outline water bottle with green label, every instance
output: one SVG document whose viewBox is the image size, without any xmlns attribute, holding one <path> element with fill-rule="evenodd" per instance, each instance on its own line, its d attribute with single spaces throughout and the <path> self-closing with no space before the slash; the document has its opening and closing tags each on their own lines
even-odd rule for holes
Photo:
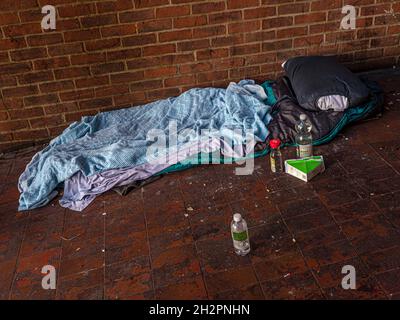
<svg viewBox="0 0 400 320">
<path fill-rule="evenodd" d="M 250 252 L 250 245 L 249 238 L 248 229 L 246 221 L 242 218 L 241 214 L 237 213 L 233 215 L 233 220 L 231 223 L 231 233 L 233 241 L 234 248 L 237 255 L 244 256 Z"/>
<path fill-rule="evenodd" d="M 300 121 L 296 125 L 296 134 L 295 138 L 297 145 L 297 157 L 300 158 L 313 157 L 313 142 L 311 130 L 312 130 L 312 125 L 308 120 L 306 114 L 300 114 Z"/>
</svg>

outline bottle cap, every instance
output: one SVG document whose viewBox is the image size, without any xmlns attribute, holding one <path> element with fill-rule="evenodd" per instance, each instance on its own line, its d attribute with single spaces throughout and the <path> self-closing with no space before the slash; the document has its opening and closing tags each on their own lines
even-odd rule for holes
<svg viewBox="0 0 400 320">
<path fill-rule="evenodd" d="M 242 218 L 241 214 L 237 213 L 233 215 L 233 220 L 236 222 L 238 222 L 242 220 Z"/>
<path fill-rule="evenodd" d="M 280 139 L 271 139 L 270 142 L 270 146 L 272 149 L 276 149 L 280 147 L 279 146 L 281 145 L 281 143 Z"/>
<path fill-rule="evenodd" d="M 305 114 L 301 114 L 300 116 L 300 120 L 303 121 L 304 121 L 308 118 L 307 117 Z"/>
</svg>

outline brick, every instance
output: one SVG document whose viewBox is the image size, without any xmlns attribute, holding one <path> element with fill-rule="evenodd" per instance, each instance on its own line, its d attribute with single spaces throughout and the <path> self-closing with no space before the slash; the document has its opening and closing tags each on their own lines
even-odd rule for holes
<svg viewBox="0 0 400 320">
<path fill-rule="evenodd" d="M 88 89 L 85 89 L 77 90 L 62 92 L 58 95 L 60 95 L 60 99 L 64 102 L 67 101 L 74 101 L 92 98 L 94 97 L 94 89 L 92 88 Z"/>
<path fill-rule="evenodd" d="M 66 102 L 64 103 L 54 104 L 50 106 L 44 106 L 45 113 L 48 115 L 53 114 L 64 113 L 69 112 L 73 112 L 78 110 L 78 106 L 76 102 Z"/>
<path fill-rule="evenodd" d="M 47 56 L 47 52 L 45 48 L 31 48 L 27 49 L 23 49 L 10 52 L 11 59 L 14 61 L 33 60 L 31 59 L 43 58 Z"/>
<path fill-rule="evenodd" d="M 261 8 L 257 7 L 259 8 L 247 9 L 244 12 L 244 19 L 257 19 L 259 18 L 264 19 L 270 17 L 275 16 L 277 11 L 275 7 L 267 7 Z"/>
<path fill-rule="evenodd" d="M 3 88 L 8 87 L 12 87 L 17 85 L 17 81 L 15 77 L 11 76 L 4 76 L 0 77 L 0 87 Z"/>
<path fill-rule="evenodd" d="M 26 43 L 25 38 L 14 38 L 10 39 L 0 39 L 0 51 L 13 49 L 17 49 L 26 47 Z"/>
<path fill-rule="evenodd" d="M 125 69 L 124 63 L 120 62 L 116 62 L 114 63 L 109 63 L 101 64 L 91 67 L 92 74 L 97 75 L 110 73 L 122 71 Z"/>
<path fill-rule="evenodd" d="M 46 94 L 44 95 L 28 97 L 24 98 L 25 106 L 29 106 L 42 105 L 58 103 L 59 101 L 58 95 L 56 94 Z"/>
<path fill-rule="evenodd" d="M 172 20 L 170 19 L 162 19 L 158 20 L 154 20 L 148 21 L 138 22 L 137 27 L 138 25 L 138 31 L 139 33 L 143 33 L 150 32 L 167 30 L 172 28 Z"/>
<path fill-rule="evenodd" d="M 192 37 L 192 30 L 183 30 L 179 32 L 173 31 L 171 31 L 159 33 L 159 41 L 162 42 L 170 42 L 180 40 L 184 40 L 191 39 Z"/>
<path fill-rule="evenodd" d="M 90 73 L 89 68 L 85 67 L 69 67 L 71 68 L 59 69 L 54 70 L 55 75 L 56 79 L 62 79 L 78 77 L 83 76 L 88 76 Z"/>
<path fill-rule="evenodd" d="M 146 56 L 158 55 L 172 53 L 176 52 L 176 45 L 174 44 L 166 44 L 164 45 L 157 45 L 145 47 L 143 50 L 143 55 Z"/>
<path fill-rule="evenodd" d="M 232 34 L 243 33 L 248 33 L 256 31 L 260 29 L 261 28 L 261 24 L 260 21 L 256 20 L 252 21 L 248 21 L 244 22 L 234 23 L 228 25 L 228 33 Z"/>
<path fill-rule="evenodd" d="M 95 88 L 95 96 L 98 97 L 104 97 L 116 95 L 124 94 L 129 92 L 129 85 L 123 84 L 119 84 L 117 85 L 113 85 L 97 88 Z"/>
<path fill-rule="evenodd" d="M 73 55 L 70 57 L 72 66 L 73 65 L 82 65 L 98 63 L 107 61 L 106 60 L 106 55 L 103 53 L 83 53 L 85 54 Z"/>
<path fill-rule="evenodd" d="M 307 24 L 315 22 L 321 22 L 326 21 L 326 13 L 324 12 L 314 12 L 316 13 L 311 13 L 307 14 L 297 15 L 294 17 L 296 26 L 297 25 L 300 24 Z"/>
<path fill-rule="evenodd" d="M 46 33 L 40 35 L 28 36 L 26 39 L 28 43 L 28 45 L 32 47 L 43 46 L 54 44 L 61 43 L 63 42 L 63 38 L 61 34 L 62 33 Z"/>
<path fill-rule="evenodd" d="M 112 37 L 130 35 L 134 34 L 138 31 L 137 30 L 136 24 L 132 23 L 134 24 L 128 24 L 112 26 L 109 26 L 101 28 L 101 31 L 102 37 Z"/>
<path fill-rule="evenodd" d="M 114 38 L 110 39 L 105 39 L 93 41 L 89 41 L 85 43 L 85 47 L 87 51 L 95 51 L 108 49 L 112 48 L 116 48 L 120 47 L 120 39 L 118 38 Z"/>
<path fill-rule="evenodd" d="M 277 38 L 291 38 L 297 36 L 302 36 L 307 34 L 308 28 L 309 27 L 292 27 L 294 28 L 290 28 L 277 30 Z"/>
<path fill-rule="evenodd" d="M 19 14 L 20 21 L 23 22 L 31 22 L 35 21 L 40 22 L 42 19 L 44 15 L 41 12 L 41 10 L 36 9 L 34 10 L 20 11 Z M 18 20 L 18 15 L 16 14 L 15 14 L 17 17 L 17 21 L 14 21 L 14 23 L 16 22 L 20 22 Z"/>
<path fill-rule="evenodd" d="M 0 63 L 9 63 L 10 61 L 9 57 L 8 52 L 0 52 Z"/>
<path fill-rule="evenodd" d="M 0 12 L 0 26 L 3 26 L 11 24 L 15 24 L 20 22 L 19 17 L 17 13 L 8 12 L 6 13 L 2 12 L 1 14 Z M 24 21 L 23 19 L 22 21 Z"/>
<path fill-rule="evenodd" d="M 253 32 L 245 34 L 245 42 L 249 42 L 247 43 L 253 42 L 257 42 L 261 41 L 262 42 L 268 40 L 274 39 L 276 38 L 276 34 L 275 31 L 260 31 L 258 32 Z"/>
<path fill-rule="evenodd" d="M 19 97 L 5 97 L 3 94 L 3 98 L 0 102 L 0 109 L 7 110 L 12 109 L 16 109 L 23 108 L 23 98 Z"/>
<path fill-rule="evenodd" d="M 229 72 L 224 70 L 222 71 L 214 71 L 202 73 L 199 73 L 196 75 L 198 83 L 206 83 L 214 81 L 217 79 L 219 80 L 224 79 L 228 79 L 229 77 Z"/>
<path fill-rule="evenodd" d="M 3 89 L 2 92 L 4 97 L 17 97 L 21 96 L 32 95 L 38 93 L 38 87 L 35 85 L 32 85 L 28 86 L 23 86 L 12 88 Z"/>
<path fill-rule="evenodd" d="M 149 44 L 156 43 L 156 36 L 153 34 L 149 34 L 151 35 L 137 35 L 129 37 L 123 38 L 122 40 L 122 44 L 124 47 L 137 46 Z"/>
<path fill-rule="evenodd" d="M 236 9 L 241 8 L 254 7 L 259 5 L 259 1 L 257 0 L 228 0 L 227 3 L 227 8 L 230 9 Z"/>
<path fill-rule="evenodd" d="M 20 110 L 10 110 L 9 112 L 11 120 L 12 119 L 24 119 L 41 116 L 45 113 L 43 113 L 43 108 L 39 107 L 34 107 L 36 108 L 31 108 Z"/>
<path fill-rule="evenodd" d="M 135 72 L 128 72 L 116 74 L 112 74 L 111 77 L 111 82 L 114 83 L 123 83 L 136 81 L 144 79 L 144 72 L 142 71 L 139 71 Z"/>
<path fill-rule="evenodd" d="M 321 45 L 324 41 L 324 36 L 322 35 L 316 35 L 312 36 L 308 36 L 296 38 L 294 40 L 294 45 L 293 43 L 294 48 L 301 47 L 306 47 L 314 45 Z"/>
<path fill-rule="evenodd" d="M 71 80 L 65 80 L 61 81 L 56 81 L 45 83 L 43 83 L 39 84 L 40 91 L 43 93 L 53 92 L 57 92 L 61 91 L 70 90 L 74 88 L 74 82 Z"/>
<path fill-rule="evenodd" d="M 177 88 L 167 88 L 169 89 L 158 90 L 152 91 L 150 91 L 146 94 L 148 95 L 148 99 L 152 101 L 160 99 L 167 98 L 173 96 L 177 96 L 180 94 L 180 90 Z"/>
<path fill-rule="evenodd" d="M 242 19 L 242 13 L 239 11 L 233 11 L 229 12 L 225 12 L 213 14 L 209 15 L 209 23 L 212 24 L 217 24 L 230 22 L 237 21 Z"/>
<path fill-rule="evenodd" d="M 145 93 L 143 92 L 134 92 L 136 93 L 132 93 L 123 95 L 119 95 L 114 97 L 114 104 L 117 106 L 130 106 L 138 104 L 143 104 L 146 100 Z"/>
<path fill-rule="evenodd" d="M 207 24 L 207 18 L 204 16 L 188 16 L 190 17 L 185 17 L 177 18 L 173 20 L 173 24 L 174 28 L 180 29 L 181 28 L 186 28 L 191 27 L 202 26 Z"/>
<path fill-rule="evenodd" d="M 164 83 L 165 87 L 174 87 L 184 85 L 189 85 L 196 82 L 196 78 L 195 75 L 189 75 L 187 76 L 183 76 L 165 79 Z"/>
<path fill-rule="evenodd" d="M 112 99 L 110 98 L 99 98 L 90 100 L 82 101 L 79 104 L 80 109 L 97 108 L 99 108 L 107 106 L 112 106 Z"/>
<path fill-rule="evenodd" d="M 128 12 L 119 13 L 119 19 L 121 23 L 133 22 L 147 20 L 155 18 L 154 11 L 154 10 L 149 9 L 151 10 L 136 10 Z"/>
<path fill-rule="evenodd" d="M 84 28 L 90 28 L 100 26 L 116 24 L 117 22 L 117 15 L 115 14 L 109 14 L 105 15 L 100 15 L 84 17 L 81 18 L 81 23 Z"/>
<path fill-rule="evenodd" d="M 154 69 L 146 70 L 144 74 L 145 78 L 157 78 L 175 75 L 177 72 L 177 68 L 175 67 L 169 66 L 171 67 L 166 67 Z"/>
<path fill-rule="evenodd" d="M 190 6 L 188 5 L 183 5 L 181 6 L 174 6 L 157 8 L 156 11 L 156 17 L 159 18 L 176 17 L 188 15 L 190 14 Z"/>
<path fill-rule="evenodd" d="M 65 32 L 64 35 L 65 42 L 72 42 L 88 40 L 99 39 L 101 38 L 101 35 L 99 29 L 87 29 L 89 30 L 69 31 Z"/>
<path fill-rule="evenodd" d="M 146 80 L 142 81 L 133 83 L 130 84 L 130 90 L 133 91 L 141 91 L 153 89 L 160 88 L 163 86 L 163 81 L 161 80 Z"/>
<path fill-rule="evenodd" d="M 227 48 L 220 48 L 218 49 L 208 49 L 200 50 L 196 52 L 196 56 L 197 60 L 206 60 L 222 58 L 229 56 L 229 49 Z"/>
<path fill-rule="evenodd" d="M 167 5 L 169 4 L 169 0 L 134 0 L 135 6 L 137 8 L 141 8 L 154 7 L 163 5 Z"/>
<path fill-rule="evenodd" d="M 64 123 L 64 121 L 62 115 L 56 114 L 58 115 L 43 116 L 39 118 L 28 119 L 30 124 L 33 129 L 47 127 L 53 127 L 58 126 Z"/>
<path fill-rule="evenodd" d="M 264 29 L 268 29 L 284 27 L 292 26 L 294 22 L 294 18 L 291 16 L 287 16 L 289 17 L 282 17 L 270 18 L 263 20 L 262 24 L 262 28 Z"/>
<path fill-rule="evenodd" d="M 74 30 L 79 29 L 81 28 L 80 24 L 79 19 L 73 18 L 72 19 L 58 20 L 56 23 L 57 29 L 64 31 L 70 30 Z"/>
<path fill-rule="evenodd" d="M 282 15 L 297 14 L 307 12 L 311 11 L 310 10 L 310 3 L 298 3 L 294 4 L 286 4 L 278 6 L 278 15 Z M 330 0 L 326 0 L 328 1 Z"/>
<path fill-rule="evenodd" d="M 240 35 L 230 35 L 225 37 L 221 37 L 213 38 L 212 41 L 212 47 L 223 47 L 227 46 L 229 47 L 233 45 L 243 44 L 244 42 L 244 35 L 242 34 L 238 34 Z"/>
<path fill-rule="evenodd" d="M 260 52 L 261 48 L 260 44 L 251 44 L 253 45 L 248 45 L 238 46 L 232 47 L 230 51 L 232 56 L 242 55 L 246 55 Z"/>
<path fill-rule="evenodd" d="M 24 129 L 29 127 L 29 125 L 28 121 L 24 120 L 16 120 L 18 121 L 14 121 L 0 122 L 0 131 L 2 132 L 6 132 Z"/>
<path fill-rule="evenodd" d="M 179 42 L 177 45 L 177 50 L 180 51 L 193 51 L 199 49 L 208 48 L 210 45 L 210 41 L 207 39 L 200 39 L 202 40 L 198 40 Z"/>
<path fill-rule="evenodd" d="M 225 8 L 225 1 L 220 1 L 216 2 L 210 2 L 194 4 L 192 6 L 192 14 L 201 14 L 214 12 L 223 11 Z"/>
<path fill-rule="evenodd" d="M 66 44 L 54 46 L 49 47 L 48 50 L 50 56 L 59 56 L 73 54 L 80 53 L 83 51 L 83 47 L 81 43 L 73 43 L 69 44 Z"/>
<path fill-rule="evenodd" d="M 213 37 L 226 34 L 226 27 L 223 25 L 218 25 L 216 26 L 212 26 L 208 27 L 198 28 L 193 29 L 193 38 L 198 38 Z"/>
<path fill-rule="evenodd" d="M 109 82 L 109 78 L 106 74 L 105 76 L 100 76 L 92 77 L 84 79 L 79 79 L 75 81 L 76 85 L 77 88 L 94 87 L 95 87 L 108 84 Z"/>
<path fill-rule="evenodd" d="M 313 1 L 311 4 L 311 11 L 320 11 L 331 10 L 337 8 L 342 8 L 342 1 L 340 0 L 320 0 L 316 1 Z"/>
<path fill-rule="evenodd" d="M 33 61 L 33 67 L 35 70 L 52 69 L 57 68 L 66 67 L 70 65 L 70 61 L 68 57 L 55 57 L 57 58 L 41 59 Z"/>
<path fill-rule="evenodd" d="M 22 62 L 24 63 L 12 63 L 8 64 L 0 65 L 0 74 L 16 74 L 31 71 L 31 67 L 30 63 L 26 62 Z"/>
<path fill-rule="evenodd" d="M 48 137 L 48 133 L 46 129 L 39 129 L 35 130 L 23 131 L 18 131 L 13 133 L 13 136 L 15 140 L 26 140 L 39 139 L 43 139 Z"/>
<path fill-rule="evenodd" d="M 84 16 L 97 13 L 96 12 L 96 8 L 94 3 L 87 3 L 83 4 L 73 5 L 59 7 L 57 11 L 59 16 L 63 18 L 67 17 Z"/>
<path fill-rule="evenodd" d="M 194 64 L 186 65 L 182 65 L 179 70 L 181 74 L 190 73 L 194 73 L 208 71 L 212 69 L 212 64 L 207 62 L 203 62 Z"/>
<path fill-rule="evenodd" d="M 11 37 L 23 36 L 31 34 L 37 34 L 42 32 L 41 25 L 37 23 L 25 23 L 27 24 L 23 24 L 11 25 L 3 27 L 3 30 L 6 37 Z"/>
<path fill-rule="evenodd" d="M 23 74 L 18 76 L 18 82 L 21 84 L 29 84 L 37 82 L 41 82 L 50 81 L 54 79 L 54 76 L 52 71 L 43 71 L 39 72 L 29 73 L 25 73 Z"/>
</svg>

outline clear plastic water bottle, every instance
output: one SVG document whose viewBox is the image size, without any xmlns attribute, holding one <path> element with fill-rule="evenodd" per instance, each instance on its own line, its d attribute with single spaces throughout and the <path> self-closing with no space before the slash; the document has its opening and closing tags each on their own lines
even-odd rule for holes
<svg viewBox="0 0 400 320">
<path fill-rule="evenodd" d="M 311 132 L 312 128 L 311 124 L 308 120 L 306 115 L 301 113 L 300 117 L 300 121 L 296 124 L 296 131 L 297 133 L 295 137 L 295 140 L 298 146 L 297 147 L 297 157 L 300 158 L 310 157 L 313 155 L 312 136 Z"/>
<path fill-rule="evenodd" d="M 250 251 L 250 245 L 249 238 L 248 229 L 246 221 L 242 218 L 241 214 L 237 213 L 233 215 L 233 220 L 231 223 L 231 233 L 233 241 L 233 243 L 236 254 L 243 256 L 247 255 Z"/>
<path fill-rule="evenodd" d="M 283 172 L 283 163 L 282 154 L 280 150 L 281 141 L 278 139 L 271 139 L 270 142 L 271 151 L 270 153 L 270 157 L 271 171 L 275 173 L 279 173 Z"/>
</svg>

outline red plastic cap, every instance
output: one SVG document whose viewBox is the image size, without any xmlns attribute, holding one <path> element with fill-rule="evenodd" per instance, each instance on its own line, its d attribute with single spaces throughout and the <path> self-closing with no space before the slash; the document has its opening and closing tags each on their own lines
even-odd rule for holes
<svg viewBox="0 0 400 320">
<path fill-rule="evenodd" d="M 274 149 L 280 148 L 278 147 L 282 144 L 281 143 L 280 139 L 271 139 L 270 142 L 270 147 Z"/>
</svg>

